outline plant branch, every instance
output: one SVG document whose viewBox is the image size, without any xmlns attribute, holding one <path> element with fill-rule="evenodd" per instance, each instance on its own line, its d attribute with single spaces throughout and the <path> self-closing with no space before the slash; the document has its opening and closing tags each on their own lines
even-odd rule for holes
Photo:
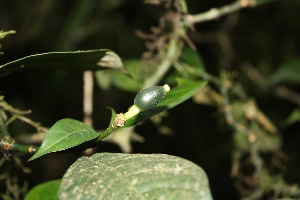
<svg viewBox="0 0 300 200">
<path fill-rule="evenodd" d="M 167 72 L 170 68 L 171 67 L 173 62 L 178 58 L 178 54 L 177 54 L 179 46 L 178 45 L 178 41 L 173 38 L 171 38 L 166 57 L 163 60 L 160 64 L 156 72 L 150 77 L 145 80 L 143 87 L 143 89 L 150 87 L 157 84 Z"/>
<path fill-rule="evenodd" d="M 36 152 L 40 147 L 39 146 L 27 145 L 20 144 L 16 143 L 15 143 L 11 145 L 12 150 L 20 151 L 21 152 L 27 154 L 32 154 Z"/>
<path fill-rule="evenodd" d="M 48 129 L 42 126 L 41 125 L 39 122 L 36 122 L 26 117 L 25 117 L 22 115 L 15 114 L 14 116 L 20 120 L 21 120 L 29 124 L 37 129 L 37 131 L 40 131 L 45 133 L 48 132 Z"/>
<path fill-rule="evenodd" d="M 14 30 L 7 31 L 5 32 L 1 30 L 0 33 L 0 39 L 1 39 L 10 34 L 14 34 L 17 32 Z"/>
<path fill-rule="evenodd" d="M 246 63 L 245 65 L 244 63 L 243 69 L 250 80 L 257 86 L 265 92 L 271 92 L 272 94 L 296 104 L 296 105 L 300 106 L 300 94 L 293 90 L 285 86 L 281 85 L 273 87 L 271 90 L 267 79 L 261 75 L 257 69 L 248 63 Z"/>
<path fill-rule="evenodd" d="M 5 101 L 4 102 L 4 98 L 5 97 L 1 96 L 0 103 L 0 108 L 1 106 L 3 110 L 11 112 L 13 114 L 18 114 L 20 115 L 27 114 L 31 113 L 31 110 L 25 111 L 20 110 L 15 108 L 10 105 Z"/>
<path fill-rule="evenodd" d="M 93 85 L 94 83 L 93 72 L 89 70 L 90 71 L 84 71 L 83 74 L 83 115 L 84 113 L 83 122 L 86 124 L 92 127 L 93 127 L 93 116 L 92 118 L 93 110 Z M 84 151 L 84 153 L 87 157 L 88 156 L 92 155 L 94 150 L 92 149 L 94 148 L 89 148 Z"/>
<path fill-rule="evenodd" d="M 83 74 L 84 83 L 83 100 L 83 107 L 84 117 L 83 122 L 92 127 L 93 127 L 93 120 L 92 116 L 93 110 L 93 72 L 91 71 L 84 71 Z"/>
<path fill-rule="evenodd" d="M 9 136 L 9 134 L 6 127 L 3 117 L 2 112 L 0 112 L 0 131 L 2 132 L 0 132 L 2 135 L 2 137 L 7 136 Z"/>
<path fill-rule="evenodd" d="M 175 23 L 180 23 L 177 20 L 174 24 L 174 28 L 173 33 L 170 37 L 170 40 L 167 52 L 165 57 L 162 61 L 157 70 L 152 76 L 146 79 L 144 84 L 143 89 L 150 87 L 157 84 L 167 72 L 175 61 L 179 58 L 178 50 L 182 48 L 178 42 L 185 33 L 185 29 L 189 26 L 182 26 Z M 203 22 L 212 20 L 220 17 L 237 11 L 243 8 L 256 6 L 256 0 L 238 0 L 228 5 L 226 5 L 220 8 L 213 8 L 206 12 L 194 15 L 189 15 L 183 16 L 178 20 L 182 20 L 182 18 L 186 20 L 187 24 L 191 24 Z M 178 37 L 177 31 L 181 31 L 181 35 Z M 184 8 L 185 14 L 188 8 Z M 183 5 L 185 4 L 181 4 L 181 6 Z"/>
<path fill-rule="evenodd" d="M 187 15 L 186 19 L 188 23 L 192 24 L 199 23 L 216 19 L 223 16 L 237 11 L 242 9 L 246 7 L 251 7 L 255 6 L 255 1 L 251 1 L 249 0 L 247 1 L 239 0 L 224 6 L 220 8 L 213 8 L 206 12 L 198 14 L 192 15 Z"/>
</svg>

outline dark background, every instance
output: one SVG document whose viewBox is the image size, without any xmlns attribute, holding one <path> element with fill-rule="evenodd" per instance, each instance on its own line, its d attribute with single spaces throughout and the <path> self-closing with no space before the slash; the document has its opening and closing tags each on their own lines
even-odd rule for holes
<svg viewBox="0 0 300 200">
<path fill-rule="evenodd" d="M 2 46 L 1 51 L 5 53 L 0 56 L 0 65 L 31 54 L 57 51 L 82 50 L 99 49 L 103 48 L 112 50 L 119 54 L 122 59 L 139 58 L 146 49 L 143 40 L 134 35 L 137 29 L 148 32 L 151 26 L 156 26 L 161 15 L 165 12 L 164 8 L 145 4 L 140 0 L 122 0 L 106 1 L 102 0 L 74 1 L 46 0 L 42 1 L 14 0 L 0 0 L 0 30 L 16 30 L 16 34 L 8 36 L 1 41 Z M 241 60 L 246 61 L 257 67 L 262 74 L 267 76 L 286 59 L 290 57 L 299 57 L 300 49 L 300 2 L 295 0 L 281 0 L 253 8 L 248 8 L 241 11 L 219 19 L 195 25 L 197 32 L 191 32 L 190 37 L 195 43 L 204 61 L 208 72 L 217 75 L 226 52 L 218 42 L 218 34 L 226 32 L 236 55 L 232 64 L 224 67 L 233 70 L 239 70 L 238 64 Z M 215 199 L 239 199 L 230 177 L 231 155 L 233 148 L 231 130 L 219 121 L 224 117 L 215 109 L 207 106 L 197 105 L 190 100 L 168 111 L 170 116 L 162 122 L 174 130 L 174 135 L 168 136 L 160 134 L 151 122 L 146 122 L 142 125 L 137 127 L 137 132 L 145 138 L 146 142 L 142 144 L 133 144 L 134 153 L 165 153 L 183 157 L 194 162 L 203 168 L 208 175 L 212 193 Z M 50 127 L 58 120 L 66 117 L 79 120 L 83 119 L 82 106 L 82 97 L 83 89 L 82 72 L 67 72 L 23 71 L 0 78 L 0 89 L 7 102 L 20 109 L 34 111 L 29 115 L 33 120 L 41 122 L 43 126 Z M 135 94 L 123 91 L 117 88 L 104 91 L 95 85 L 94 112 L 94 123 L 95 129 L 104 129 L 110 121 L 110 112 L 106 107 L 111 106 L 118 112 L 124 112 L 132 104 Z M 31 186 L 44 181 L 56 178 L 60 178 L 75 159 L 71 154 L 49 154 L 35 161 L 26 164 L 34 170 L 29 177 Z M 285 176 L 288 183 L 300 183 L 299 161 L 299 122 L 292 126 L 280 129 L 283 142 L 283 150 L 290 158 Z M 296 106 L 290 102 L 282 100 L 269 94 L 264 94 L 255 90 L 249 85 L 249 94 L 256 99 L 260 108 L 278 125 L 283 121 Z M 187 0 L 188 7 L 191 14 L 199 13 L 231 3 L 233 1 L 217 0 L 207 1 Z M 35 130 L 22 123 L 17 123 L 10 127 L 11 133 L 15 134 L 31 132 Z M 113 144 L 103 143 L 99 151 L 121 152 L 119 148 Z M 229 31 L 226 28 L 231 21 L 235 21 Z M 292 89 L 299 90 L 298 85 L 292 85 Z M 25 155 L 24 160 L 29 159 Z"/>
</svg>

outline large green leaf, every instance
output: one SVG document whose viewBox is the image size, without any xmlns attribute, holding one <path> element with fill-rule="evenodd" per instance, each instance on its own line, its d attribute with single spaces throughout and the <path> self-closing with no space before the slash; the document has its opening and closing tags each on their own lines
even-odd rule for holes
<svg viewBox="0 0 300 200">
<path fill-rule="evenodd" d="M 208 200 L 212 199 L 210 191 L 207 177 L 202 168 L 191 162 L 182 158 L 161 154 L 130 154 L 108 153 L 98 153 L 89 158 L 85 157 L 79 158 L 68 170 L 63 177 L 59 191 L 59 199 L 87 199 L 91 200 L 106 199 L 124 199 L 139 200 L 152 199 L 163 200 L 170 199 L 183 200 L 187 199 Z"/>
<path fill-rule="evenodd" d="M 61 181 L 61 179 L 56 179 L 58 180 L 53 180 L 45 182 L 36 186 L 29 191 L 25 197 L 24 200 L 58 200 L 58 192 Z"/>
<path fill-rule="evenodd" d="M 104 49 L 97 50 L 80 51 L 66 52 L 52 52 L 33 55 L 22 58 L 15 61 L 10 62 L 0 66 L 0 74 L 5 74 L 15 72 L 21 70 L 27 69 L 32 70 L 92 70 L 97 70 L 110 68 L 119 70 L 124 71 L 123 65 L 119 56 L 110 50 Z"/>
<path fill-rule="evenodd" d="M 83 123 L 76 120 L 70 119 L 62 119 L 54 124 L 49 130 L 46 135 L 44 140 L 39 149 L 28 161 L 33 160 L 41 156 L 51 152 L 55 152 L 65 150 L 83 143 L 95 139 L 100 135 L 96 131 L 89 126 Z"/>
</svg>

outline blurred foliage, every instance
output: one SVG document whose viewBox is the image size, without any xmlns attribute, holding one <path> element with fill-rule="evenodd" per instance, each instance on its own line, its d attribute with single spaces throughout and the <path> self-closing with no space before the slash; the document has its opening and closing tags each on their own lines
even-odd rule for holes
<svg viewBox="0 0 300 200">
<path fill-rule="evenodd" d="M 269 81 L 271 85 L 286 84 L 299 84 L 300 82 L 299 78 L 300 70 L 300 59 L 287 59 L 279 66 L 269 78 L 270 79 Z"/>
<path fill-rule="evenodd" d="M 247 8 L 216 19 L 196 24 L 187 33 L 189 38 L 197 48 L 197 54 L 189 48 L 184 49 L 179 60 L 167 74 L 164 80 L 171 84 L 175 82 L 175 76 L 193 79 L 201 77 L 215 83 L 209 74 L 219 76 L 220 68 L 236 73 L 227 78 L 235 84 L 230 90 L 229 104 L 233 105 L 235 120 L 259 131 L 259 136 L 268 141 L 270 145 L 259 144 L 259 149 L 265 147 L 269 151 L 264 151 L 263 156 L 267 157 L 266 165 L 271 166 L 271 170 L 262 176 L 270 182 L 278 181 L 273 174 L 280 170 L 279 180 L 285 179 L 287 183 L 300 183 L 299 115 L 300 45 L 300 4 L 298 0 L 277 0 L 262 4 L 256 7 Z M 0 40 L 1 46 L 0 65 L 34 54 L 57 51 L 71 51 L 97 49 L 111 49 L 123 59 L 125 68 L 134 79 L 133 80 L 119 71 L 101 71 L 96 73 L 97 84 L 101 87 L 95 87 L 94 124 L 95 129 L 105 129 L 110 119 L 110 112 L 104 106 L 112 107 L 117 111 L 126 110 L 131 105 L 134 94 L 143 87 L 143 81 L 136 76 L 140 66 L 146 66 L 139 58 L 146 51 L 147 41 L 137 36 L 138 31 L 149 33 L 153 26 L 158 26 L 160 17 L 166 12 L 166 8 L 144 3 L 142 0 L 117 0 L 103 1 L 91 0 L 61 1 L 57 0 L 27 1 L 2 0 L 0 4 L 0 30 L 15 30 L 16 34 L 6 35 L 5 39 Z M 245 146 L 249 138 L 229 126 L 225 126 L 226 117 L 222 114 L 224 110 L 218 85 L 213 84 L 206 94 L 202 95 L 198 104 L 188 101 L 169 111 L 169 118 L 161 118 L 162 123 L 173 130 L 173 136 L 160 135 L 152 123 L 146 122 L 143 127 L 137 126 L 137 132 L 146 139 L 144 144 L 133 144 L 133 152 L 158 153 L 167 153 L 183 157 L 192 161 L 199 165 L 207 172 L 214 199 L 237 199 L 241 195 L 249 195 L 236 192 L 247 191 L 243 186 L 258 183 L 247 178 L 233 182 L 230 176 L 232 152 Z M 68 117 L 82 121 L 82 72 L 54 72 L 24 71 L 0 78 L 0 91 L 7 102 L 17 108 L 34 111 L 27 116 L 49 127 L 60 119 Z M 70 163 L 65 165 L 41 168 L 35 166 L 49 166 L 53 164 L 50 159 L 42 159 L 39 163 L 27 164 L 36 169 L 31 174 L 30 187 L 49 179 L 60 178 Z M 280 135 L 272 135 L 256 120 L 246 118 L 242 108 L 247 99 L 255 99 L 257 106 L 275 125 Z M 197 14 L 232 3 L 228 0 L 217 0 L 209 1 L 187 0 L 188 13 Z M 33 132 L 33 128 L 22 122 L 13 122 L 9 127 L 9 131 L 14 135 Z M 97 150 L 120 152 L 120 148 L 108 142 Z M 248 164 L 246 154 L 233 161 L 235 165 L 239 159 Z M 251 174 L 253 166 L 245 169 L 245 174 Z M 5 182 L 1 179 L 1 192 L 5 191 Z M 203 105 L 203 98 L 214 107 Z M 276 184 L 277 188 L 289 189 Z M 265 194 L 266 198 L 275 194 Z M 232 138 L 242 142 L 233 142 Z M 286 165 L 286 157 L 290 158 Z M 24 160 L 30 158 L 24 155 Z M 271 148 L 274 154 L 270 153 Z"/>
<path fill-rule="evenodd" d="M 55 200 L 53 199 L 58 199 L 57 194 L 61 180 L 59 179 L 55 179 L 57 180 L 53 180 L 45 182 L 36 186 L 28 193 L 24 199 L 25 200 L 29 200 L 46 199 L 50 199 Z"/>
</svg>

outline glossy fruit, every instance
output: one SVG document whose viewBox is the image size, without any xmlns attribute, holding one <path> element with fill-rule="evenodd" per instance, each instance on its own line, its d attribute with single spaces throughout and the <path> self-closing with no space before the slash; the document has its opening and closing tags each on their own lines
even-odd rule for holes
<svg viewBox="0 0 300 200">
<path fill-rule="evenodd" d="M 139 92 L 136 96 L 134 100 L 134 105 L 138 107 L 140 111 L 145 111 L 150 109 L 157 105 L 166 95 L 170 90 L 170 87 L 166 84 L 163 86 L 153 86 L 149 88 L 143 90 Z"/>
<path fill-rule="evenodd" d="M 166 93 L 170 91 L 170 87 L 166 84 L 163 86 L 153 86 L 149 88 L 143 90 L 139 92 L 136 96 L 134 100 L 134 105 L 130 107 L 128 111 L 125 113 L 124 114 L 124 119 L 127 120 L 138 114 L 140 112 L 142 112 L 148 110 L 152 108 L 160 102 L 166 95 Z"/>
</svg>

